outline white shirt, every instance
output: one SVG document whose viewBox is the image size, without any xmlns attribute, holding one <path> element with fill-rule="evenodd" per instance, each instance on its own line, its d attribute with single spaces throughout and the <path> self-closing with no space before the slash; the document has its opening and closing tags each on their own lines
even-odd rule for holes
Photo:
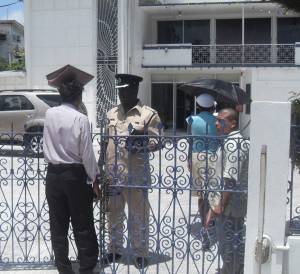
<svg viewBox="0 0 300 274">
<path fill-rule="evenodd" d="M 43 142 L 44 156 L 46 162 L 54 164 L 70 164 L 74 163 L 83 164 L 86 172 L 88 176 L 87 183 L 91 184 L 95 178 L 98 172 L 98 165 L 94 154 L 88 118 L 83 114 L 76 110 L 74 106 L 70 104 L 64 103 L 60 106 L 51 108 L 46 111 Z"/>
<path fill-rule="evenodd" d="M 248 160 L 250 144 L 248 140 L 244 139 L 238 131 L 234 131 L 227 136 L 217 150 L 216 157 L 213 161 L 213 170 L 215 174 L 211 180 L 209 188 L 216 190 L 221 189 L 221 181 L 226 178 L 235 181 L 237 185 L 234 189 L 240 193 L 246 192 L 237 196 L 237 198 L 233 196 L 234 190 L 230 196 L 229 202 L 225 209 L 224 215 L 230 215 L 234 217 L 242 217 L 246 215 L 248 180 Z M 217 191 L 213 191 L 209 193 L 208 199 L 213 210 L 220 202 L 221 193 Z"/>
</svg>

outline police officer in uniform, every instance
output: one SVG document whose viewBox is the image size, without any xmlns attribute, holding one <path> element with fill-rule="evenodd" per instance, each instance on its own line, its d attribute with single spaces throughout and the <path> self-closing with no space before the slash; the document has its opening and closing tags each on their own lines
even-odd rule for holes
<svg viewBox="0 0 300 274">
<path fill-rule="evenodd" d="M 93 149 L 89 122 L 87 117 L 78 111 L 82 100 L 82 93 L 84 89 L 84 85 L 94 77 L 74 67 L 68 65 L 48 75 L 47 74 L 48 84 L 58 89 L 63 103 L 60 106 L 51 108 L 46 112 L 43 143 L 45 161 L 49 164 L 46 179 L 46 196 L 49 207 L 50 227 L 52 246 L 54 253 L 56 266 L 60 274 L 74 274 L 68 255 L 68 234 L 70 220 L 71 221 L 80 264 L 79 270 L 80 274 L 92 274 L 97 262 L 98 254 L 98 244 L 94 226 L 93 209 L 93 194 L 95 200 L 99 199 L 99 189 L 97 177 L 98 171 L 98 167 Z"/>
<path fill-rule="evenodd" d="M 129 133 L 130 123 L 133 127 L 133 130 L 147 133 L 150 135 L 159 135 L 158 124 L 161 122 L 158 113 L 153 109 L 142 104 L 138 97 L 138 92 L 139 84 L 143 79 L 139 76 L 128 74 L 117 74 L 115 77 L 120 101 L 120 105 L 108 111 L 107 116 L 109 123 L 107 127 L 108 136 L 118 136 L 118 144 L 115 143 L 116 139 L 112 137 L 108 139 L 105 164 L 100 162 L 100 166 L 105 166 L 105 176 L 110 179 L 110 185 L 119 186 L 117 191 L 110 197 L 107 208 L 108 213 L 108 226 L 110 238 L 108 248 L 108 252 L 104 259 L 104 263 L 111 263 L 120 259 L 122 255 L 123 245 L 123 224 L 125 217 L 124 209 L 127 202 L 128 206 L 128 221 L 129 239 L 135 260 L 136 267 L 140 269 L 147 266 L 149 253 L 148 249 L 149 221 L 149 205 L 147 188 L 151 183 L 150 169 L 147 148 L 145 149 L 142 144 L 129 143 L 126 138 Z M 153 149 L 155 141 L 150 139 L 148 146 Z M 145 186 L 145 188 L 140 188 L 136 186 Z"/>
</svg>

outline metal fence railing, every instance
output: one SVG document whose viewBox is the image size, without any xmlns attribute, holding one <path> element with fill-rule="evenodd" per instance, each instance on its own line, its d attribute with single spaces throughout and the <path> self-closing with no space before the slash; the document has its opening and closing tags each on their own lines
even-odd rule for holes
<svg viewBox="0 0 300 274">
<path fill-rule="evenodd" d="M 245 65 L 249 65 L 282 64 L 295 64 L 295 44 L 246 44 L 244 45 L 238 44 L 234 45 L 192 45 L 192 65 L 203 64 L 216 64 L 223 65 L 221 64 Z"/>
<path fill-rule="evenodd" d="M 245 170 L 247 159 L 245 152 L 249 150 L 249 140 L 232 136 L 230 140 L 219 137 L 209 138 L 202 136 L 181 136 L 175 135 L 161 136 L 139 136 L 141 143 L 133 146 L 133 139 L 128 139 L 128 136 L 106 136 L 104 132 L 92 134 L 96 156 L 103 155 L 103 144 L 112 141 L 115 149 L 115 155 L 112 162 L 105 164 L 106 175 L 110 183 L 102 187 L 102 200 L 94 205 L 95 225 L 100 247 L 99 273 L 139 273 L 143 270 L 136 269 L 137 248 L 143 248 L 150 264 L 142 271 L 154 273 L 211 273 L 220 272 L 225 260 L 229 262 L 243 261 L 245 234 L 244 214 L 235 211 L 235 205 L 247 201 L 247 179 L 241 175 L 241 170 Z M 53 264 L 53 254 L 51 246 L 47 202 L 45 198 L 45 178 L 47 166 L 42 155 L 33 153 L 20 146 L 16 146 L 12 142 L 0 145 L 0 269 L 34 266 L 40 269 Z M 214 215 L 206 229 L 199 214 L 198 199 L 201 195 L 205 209 L 209 209 L 209 205 L 225 192 L 230 193 L 232 205 L 230 211 L 219 216 Z M 214 165 L 208 167 L 208 162 L 218 162 L 219 156 L 222 162 L 231 161 L 231 169 L 227 172 L 233 179 L 228 186 L 222 175 L 218 177 Z M 189 144 L 199 140 L 204 149 L 209 142 L 217 142 L 220 154 L 192 153 Z M 109 253 L 111 246 L 118 246 L 117 252 L 122 255 L 122 259 L 105 266 L 100 261 Z M 123 215 L 118 216 L 113 223 L 116 206 L 126 195 L 127 202 Z M 70 229 L 70 256 L 73 262 L 77 260 L 77 256 L 72 229 Z M 204 164 L 195 169 L 193 164 L 189 170 L 186 163 L 193 159 Z M 130 203 L 135 203 L 131 212 L 127 209 Z M 152 142 L 155 145 L 146 149 L 144 145 Z M 205 210 L 204 219 L 209 215 Z M 234 269 L 240 266 L 234 264 Z"/>
</svg>

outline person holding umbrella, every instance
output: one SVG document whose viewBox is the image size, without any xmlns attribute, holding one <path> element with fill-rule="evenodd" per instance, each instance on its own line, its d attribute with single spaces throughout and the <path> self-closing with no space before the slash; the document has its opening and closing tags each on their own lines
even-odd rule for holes
<svg viewBox="0 0 300 274">
<path fill-rule="evenodd" d="M 217 79 L 202 78 L 198 78 L 184 84 L 180 86 L 179 85 L 179 89 L 183 91 L 192 96 L 198 96 L 205 93 L 210 94 L 218 102 L 236 104 L 251 104 L 251 99 L 247 93 L 239 87 L 234 84 L 233 83 Z"/>
<path fill-rule="evenodd" d="M 192 147 L 189 149 L 187 166 L 192 176 L 193 187 L 192 196 L 198 196 L 198 207 L 202 224 L 204 224 L 204 219 L 205 215 L 204 211 L 208 212 L 208 204 L 205 204 L 202 190 L 204 187 L 204 182 L 209 179 L 209 174 L 211 173 L 211 169 L 213 154 L 217 148 L 217 141 L 208 136 L 215 136 L 217 135 L 215 126 L 216 118 L 213 114 L 215 110 L 215 99 L 210 95 L 205 93 L 198 96 L 196 100 L 200 108 L 200 112 L 196 115 L 189 116 L 185 121 L 188 123 L 187 134 L 194 136 L 190 143 Z"/>
</svg>

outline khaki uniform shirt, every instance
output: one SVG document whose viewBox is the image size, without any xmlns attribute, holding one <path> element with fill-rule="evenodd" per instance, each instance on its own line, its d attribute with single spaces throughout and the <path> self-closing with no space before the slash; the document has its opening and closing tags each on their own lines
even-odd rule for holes
<svg viewBox="0 0 300 274">
<path fill-rule="evenodd" d="M 126 141 L 128 134 L 129 136 L 129 131 L 128 127 L 130 123 L 134 129 L 142 131 L 144 130 L 144 126 L 149 122 L 147 129 L 149 135 L 159 135 L 159 131 L 157 127 L 160 122 L 160 118 L 157 112 L 153 109 L 142 104 L 140 100 L 136 105 L 126 113 L 124 113 L 123 105 L 119 105 L 107 112 L 107 116 L 109 123 L 106 128 L 108 142 L 105 167 L 106 171 L 106 176 L 112 180 L 113 180 L 113 184 L 148 185 L 150 184 L 150 174 L 149 159 L 147 150 L 142 147 L 136 150 L 129 150 Z M 156 138 L 150 138 L 150 142 L 157 142 Z"/>
</svg>

